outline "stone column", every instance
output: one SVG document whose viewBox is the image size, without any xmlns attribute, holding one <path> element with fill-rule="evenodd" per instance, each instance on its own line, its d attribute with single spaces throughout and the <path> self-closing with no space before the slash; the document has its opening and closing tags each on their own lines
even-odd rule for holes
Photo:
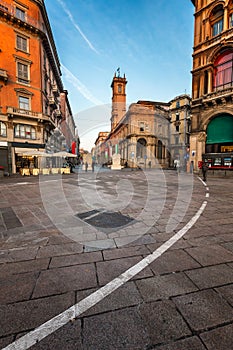
<svg viewBox="0 0 233 350">
<path fill-rule="evenodd" d="M 225 6 L 224 8 L 224 12 L 223 27 L 223 31 L 225 31 L 229 28 L 229 24 L 228 11 L 227 6 Z"/>
<path fill-rule="evenodd" d="M 203 96 L 204 92 L 204 76 L 203 71 L 200 75 L 200 82 L 199 93 L 199 97 Z"/>
<path fill-rule="evenodd" d="M 213 86 L 212 73 L 212 69 L 209 69 L 208 72 L 208 93 L 211 93 L 213 90 Z"/>
</svg>

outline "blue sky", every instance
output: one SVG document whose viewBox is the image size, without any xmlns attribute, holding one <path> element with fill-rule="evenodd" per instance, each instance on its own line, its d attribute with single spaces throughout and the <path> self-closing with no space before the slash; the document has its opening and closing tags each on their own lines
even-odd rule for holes
<svg viewBox="0 0 233 350">
<path fill-rule="evenodd" d="M 90 150 L 100 130 L 104 131 L 110 129 L 111 108 L 110 108 L 112 93 L 110 85 L 115 71 L 120 67 L 121 75 L 125 74 L 128 81 L 127 88 L 127 104 L 143 100 L 159 101 L 168 102 L 176 96 L 185 93 L 191 94 L 191 82 L 193 31 L 193 19 L 194 7 L 191 0 L 54 0 L 45 0 L 45 3 L 62 67 L 62 76 L 64 87 L 69 93 L 69 99 L 81 141 L 81 146 Z"/>
</svg>

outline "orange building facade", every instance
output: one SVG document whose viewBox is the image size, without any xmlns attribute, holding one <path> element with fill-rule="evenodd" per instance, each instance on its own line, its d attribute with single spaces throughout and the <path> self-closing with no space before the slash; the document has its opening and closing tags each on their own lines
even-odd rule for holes
<svg viewBox="0 0 233 350">
<path fill-rule="evenodd" d="M 18 172 L 20 167 L 27 166 L 34 166 L 35 158 L 23 157 L 27 150 L 42 151 L 47 147 L 48 151 L 58 151 L 65 148 L 71 148 L 71 144 L 75 137 L 75 126 L 67 95 L 63 99 L 63 107 L 61 107 L 61 97 L 64 92 L 61 76 L 60 63 L 48 17 L 43 0 L 0 0 L 0 164 L 6 172 L 13 173 Z"/>
</svg>

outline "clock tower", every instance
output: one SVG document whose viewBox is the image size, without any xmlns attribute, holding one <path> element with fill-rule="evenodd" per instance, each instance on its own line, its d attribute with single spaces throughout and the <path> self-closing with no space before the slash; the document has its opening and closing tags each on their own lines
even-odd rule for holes
<svg viewBox="0 0 233 350">
<path fill-rule="evenodd" d="M 126 112 L 126 87 L 127 81 L 125 75 L 125 73 L 123 77 L 120 76 L 120 68 L 117 69 L 117 74 L 114 75 L 111 86 L 112 90 L 112 105 L 111 126 L 111 130 L 114 130 L 118 124 L 125 114 Z"/>
</svg>

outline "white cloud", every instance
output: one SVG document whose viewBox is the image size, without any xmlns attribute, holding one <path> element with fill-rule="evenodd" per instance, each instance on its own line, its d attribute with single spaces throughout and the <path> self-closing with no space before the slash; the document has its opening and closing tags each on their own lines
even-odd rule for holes
<svg viewBox="0 0 233 350">
<path fill-rule="evenodd" d="M 92 50 L 96 53 L 99 54 L 99 53 L 96 49 L 83 32 L 75 21 L 72 14 L 67 8 L 65 4 L 62 0 L 57 0 L 58 2 L 62 7 L 64 11 L 68 16 L 71 22 L 76 29 L 80 34 L 85 41 L 91 49 Z"/>
<path fill-rule="evenodd" d="M 92 95 L 91 93 L 83 83 L 69 71 L 69 69 L 62 64 L 61 65 L 64 75 L 65 79 L 69 82 L 79 91 L 82 96 L 95 105 L 102 105 L 103 103 Z"/>
</svg>

